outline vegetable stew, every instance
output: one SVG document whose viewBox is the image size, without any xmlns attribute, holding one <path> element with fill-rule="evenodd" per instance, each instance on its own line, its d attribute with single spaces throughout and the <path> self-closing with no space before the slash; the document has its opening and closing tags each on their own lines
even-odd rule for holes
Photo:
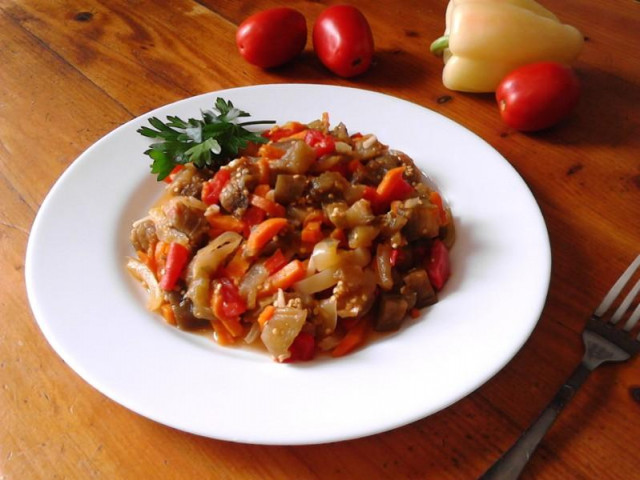
<svg viewBox="0 0 640 480">
<path fill-rule="evenodd" d="M 188 163 L 177 168 L 165 179 L 168 183 L 163 196 L 147 215 L 133 224 L 130 238 L 138 257 L 128 259 L 128 270 L 149 290 L 148 308 L 161 314 L 165 321 L 183 330 L 210 330 L 215 341 L 224 345 L 260 343 L 277 362 L 308 361 L 323 352 L 338 358 L 362 346 L 371 331 L 396 331 L 407 317 L 416 317 L 419 310 L 434 303 L 450 274 L 449 252 L 456 236 L 451 212 L 438 193 L 423 180 L 422 174 L 407 155 L 387 147 L 373 134 L 350 133 L 343 123 L 331 128 L 327 113 L 322 118 L 309 124 L 290 122 L 263 132 L 264 144 L 252 143 L 218 171 Z"/>
</svg>

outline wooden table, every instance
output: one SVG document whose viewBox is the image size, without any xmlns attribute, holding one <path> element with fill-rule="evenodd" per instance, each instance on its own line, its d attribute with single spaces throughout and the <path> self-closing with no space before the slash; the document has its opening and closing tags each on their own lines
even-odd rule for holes
<svg viewBox="0 0 640 480">
<path fill-rule="evenodd" d="M 266 72 L 244 62 L 235 49 L 234 36 L 238 24 L 250 14 L 279 4 L 273 1 L 176 0 L 171 2 L 108 0 L 5 0 L 0 3 L 0 309 L 0 479 L 78 478 L 433 479 L 474 479 L 503 452 L 550 399 L 582 355 L 581 330 L 588 315 L 618 275 L 640 250 L 640 3 L 632 0 L 571 0 L 547 3 L 562 20 L 579 28 L 588 39 L 576 65 L 583 87 L 581 102 L 573 117 L 555 130 L 525 135 L 504 126 L 492 96 L 450 92 L 441 85 L 441 60 L 428 53 L 429 43 L 442 32 L 445 0 L 352 1 L 364 11 L 373 28 L 377 48 L 375 64 L 363 77 L 347 80 L 329 74 L 314 57 L 310 42 L 301 58 L 282 68 Z M 193 436 L 147 420 L 109 400 L 83 381 L 58 357 L 37 327 L 28 305 L 23 276 L 26 243 L 35 213 L 56 179 L 87 147 L 114 128 L 158 106 L 193 95 L 236 86 L 296 82 L 353 86 L 391 94 L 435 110 L 472 130 L 503 154 L 522 176 L 536 196 L 549 230 L 553 260 L 550 290 L 538 327 L 517 356 L 496 376 L 477 391 L 443 411 L 394 431 L 356 440 L 313 446 L 286 447 L 243 445 Z M 526 479 L 639 479 L 640 413 L 639 359 L 596 371 L 549 433 L 524 474 Z M 327 2 L 290 2 L 307 16 L 309 27 Z"/>
</svg>

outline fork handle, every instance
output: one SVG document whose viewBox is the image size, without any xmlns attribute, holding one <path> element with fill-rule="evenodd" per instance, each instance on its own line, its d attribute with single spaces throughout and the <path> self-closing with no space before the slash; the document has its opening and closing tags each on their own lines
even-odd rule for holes
<svg viewBox="0 0 640 480">
<path fill-rule="evenodd" d="M 531 425 L 505 454 L 500 457 L 478 480 L 514 480 L 518 478 L 528 461 L 546 433 L 555 421 L 559 414 L 588 376 L 593 371 L 581 362 L 548 405 Z"/>
</svg>

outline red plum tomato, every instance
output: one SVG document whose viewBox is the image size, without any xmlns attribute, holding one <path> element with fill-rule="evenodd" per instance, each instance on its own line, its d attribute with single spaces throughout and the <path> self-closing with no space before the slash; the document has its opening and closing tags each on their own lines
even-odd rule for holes
<svg viewBox="0 0 640 480">
<path fill-rule="evenodd" d="M 580 87 L 578 79 L 575 73 L 569 66 L 554 62 L 538 62 L 519 67 L 507 75 L 496 88 L 496 98 L 501 116 L 504 122 L 511 127 L 521 131 L 536 131 L 548 128 L 558 123 L 570 114 L 577 105 L 580 95 Z"/>
<path fill-rule="evenodd" d="M 282 65 L 290 61 L 302 52 L 306 44 L 307 36 L 307 29 L 305 17 L 297 10 L 286 7 L 280 7 L 262 11 L 250 16 L 240 24 L 236 33 L 236 45 L 243 58 L 250 63 L 262 68 L 270 68 Z"/>
<path fill-rule="evenodd" d="M 369 24 L 362 12 L 353 6 L 345 5 L 335 5 L 323 10 L 316 20 L 313 29 L 313 46 L 316 54 L 325 67 L 337 75 L 346 78 L 352 77 L 363 73 L 370 67 L 374 52 L 374 44 L 373 35 Z"/>
</svg>

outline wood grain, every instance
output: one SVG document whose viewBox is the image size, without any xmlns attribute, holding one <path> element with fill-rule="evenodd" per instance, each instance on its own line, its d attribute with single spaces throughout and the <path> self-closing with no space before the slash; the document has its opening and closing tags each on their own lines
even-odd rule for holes
<svg viewBox="0 0 640 480">
<path fill-rule="evenodd" d="M 581 356 L 580 330 L 593 307 L 640 248 L 640 48 L 640 3 L 626 0 L 570 0 L 545 4 L 588 38 L 576 66 L 584 91 L 577 111 L 566 123 L 546 132 L 522 134 L 502 125 L 492 96 L 447 91 L 440 82 L 441 60 L 430 55 L 427 46 L 442 32 L 445 1 L 427 0 L 353 1 L 372 23 L 377 55 L 372 69 L 357 79 L 341 79 L 330 74 L 314 56 L 310 38 L 302 57 L 282 68 L 264 71 L 245 63 L 235 51 L 234 35 L 238 23 L 257 10 L 279 5 L 276 1 L 180 0 L 169 2 L 108 0 L 6 0 L 0 3 L 0 320 L 0 476 L 3 480 L 52 478 L 381 479 L 474 479 L 490 465 L 544 406 Z M 387 93 L 426 106 L 464 125 L 496 148 L 526 181 L 539 203 L 549 231 L 553 260 L 551 287 L 542 317 L 533 335 L 508 366 L 476 392 L 439 413 L 393 431 L 361 439 L 332 444 L 289 447 L 246 445 L 207 439 L 177 431 L 138 416 L 106 398 L 80 379 L 47 344 L 29 308 L 24 283 L 24 259 L 30 228 L 40 204 L 61 173 L 93 142 L 123 123 L 154 108 L 196 94 L 242 85 L 289 82 L 346 85 Z M 522 479 L 636 479 L 640 406 L 629 392 L 640 385 L 637 361 L 596 371 L 541 445 Z M 287 4 L 304 12 L 310 30 L 321 9 L 334 2 L 295 0 Z"/>
</svg>

